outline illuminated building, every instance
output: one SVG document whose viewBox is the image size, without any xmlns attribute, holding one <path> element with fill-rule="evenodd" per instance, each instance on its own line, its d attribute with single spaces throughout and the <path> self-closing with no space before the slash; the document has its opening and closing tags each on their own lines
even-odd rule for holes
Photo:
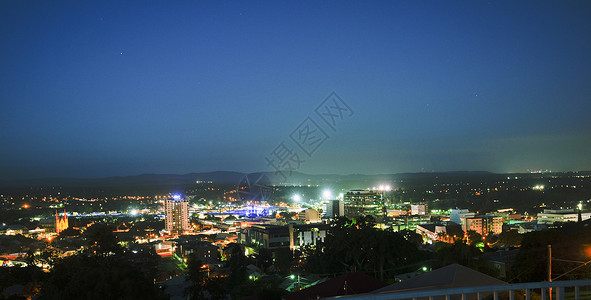
<svg viewBox="0 0 591 300">
<path fill-rule="evenodd" d="M 371 215 L 375 217 L 382 217 L 385 213 L 383 210 L 382 197 L 378 191 L 366 190 L 351 190 L 344 195 L 344 203 L 345 215 L 349 217 L 359 216 L 366 215 Z"/>
<path fill-rule="evenodd" d="M 426 215 L 428 211 L 427 204 L 412 204 L 411 207 L 411 215 Z"/>
<path fill-rule="evenodd" d="M 591 212 L 586 212 L 584 213 L 575 209 L 544 209 L 543 213 L 538 213 L 537 218 L 538 224 L 552 224 L 560 222 L 577 222 L 579 219 L 579 213 L 581 218 L 581 222 L 591 218 Z"/>
<path fill-rule="evenodd" d="M 345 203 L 341 200 L 328 200 L 328 202 L 326 202 L 326 212 L 325 217 L 332 219 L 337 217 L 341 217 L 345 215 Z"/>
<path fill-rule="evenodd" d="M 445 225 L 433 224 L 419 224 L 421 225 L 417 225 L 416 232 L 416 233 L 421 235 L 424 237 L 428 238 L 429 241 L 436 241 L 440 239 L 438 234 L 447 234 Z"/>
<path fill-rule="evenodd" d="M 64 212 L 63 217 L 59 217 L 57 212 L 56 210 L 55 219 L 55 230 L 58 234 L 69 227 L 67 214 L 66 213 L 64 209 Z"/>
<path fill-rule="evenodd" d="M 314 209 L 309 208 L 299 213 L 300 218 L 301 220 L 302 218 L 305 223 L 316 223 L 321 222 L 321 213 Z"/>
<path fill-rule="evenodd" d="M 250 247 L 270 249 L 289 248 L 293 250 L 307 245 L 314 246 L 319 242 L 324 242 L 329 228 L 329 224 L 319 223 L 314 224 L 295 224 L 281 225 L 259 224 L 253 225 L 243 230 L 239 235 L 239 239 L 240 243 Z"/>
<path fill-rule="evenodd" d="M 472 230 L 482 235 L 493 234 L 499 234 L 502 232 L 503 218 L 498 216 L 490 215 L 485 215 L 483 216 L 477 216 L 465 219 L 465 223 L 461 225 L 464 232 Z"/>
<path fill-rule="evenodd" d="M 169 199 L 165 200 L 165 230 L 172 234 L 181 234 L 186 231 L 190 230 L 188 215 L 188 200 L 182 199 L 178 196 L 172 198 L 174 199 Z"/>
<path fill-rule="evenodd" d="M 450 221 L 455 223 L 459 225 L 464 225 L 464 221 L 466 218 L 470 218 L 475 216 L 475 213 L 471 212 L 470 213 L 468 209 L 461 209 L 455 208 L 457 209 L 451 209 L 450 214 Z"/>
</svg>

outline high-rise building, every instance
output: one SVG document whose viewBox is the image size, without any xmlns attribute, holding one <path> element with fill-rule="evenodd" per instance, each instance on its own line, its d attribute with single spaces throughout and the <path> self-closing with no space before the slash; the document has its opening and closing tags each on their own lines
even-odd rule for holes
<svg viewBox="0 0 591 300">
<path fill-rule="evenodd" d="M 502 232 L 503 218 L 498 216 L 490 215 L 485 215 L 483 216 L 477 216 L 465 219 L 465 224 L 462 224 L 462 229 L 466 232 L 472 230 L 482 235 L 493 234 L 499 234 Z"/>
<path fill-rule="evenodd" d="M 326 204 L 325 215 L 325 217 L 332 219 L 333 218 L 345 215 L 344 202 L 341 200 L 336 199 L 338 200 L 328 200 Z"/>
<path fill-rule="evenodd" d="M 371 215 L 375 217 L 381 217 L 386 213 L 383 209 L 382 197 L 378 191 L 366 190 L 351 190 L 344 195 L 344 201 L 345 215 L 351 217 L 365 215 Z"/>
<path fill-rule="evenodd" d="M 181 234 L 186 231 L 190 230 L 188 216 L 188 200 L 176 196 L 171 199 L 165 200 L 165 230 L 173 234 Z"/>
</svg>

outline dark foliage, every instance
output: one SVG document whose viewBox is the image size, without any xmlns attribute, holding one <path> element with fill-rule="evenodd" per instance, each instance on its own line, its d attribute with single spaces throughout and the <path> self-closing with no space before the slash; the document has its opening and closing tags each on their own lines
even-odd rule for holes
<svg viewBox="0 0 591 300">
<path fill-rule="evenodd" d="M 80 255 L 66 258 L 57 263 L 49 274 L 49 278 L 44 282 L 41 293 L 42 299 L 163 299 L 160 293 L 153 283 L 153 279 L 149 278 L 139 269 L 125 259 L 117 256 L 85 256 Z"/>
<path fill-rule="evenodd" d="M 547 280 L 548 274 L 548 245 L 551 245 L 553 261 L 552 268 L 553 279 L 581 265 L 580 263 L 568 262 L 564 260 L 586 262 L 591 259 L 591 220 L 586 221 L 578 223 L 566 223 L 560 228 L 528 233 L 523 236 L 523 240 L 513 268 L 512 279 L 517 282 L 530 282 Z M 586 266 L 560 277 L 560 280 L 579 279 L 586 279 L 591 278 L 591 263 Z"/>
<path fill-rule="evenodd" d="M 357 219 L 340 218 L 336 220 L 325 241 L 313 249 L 308 249 L 305 270 L 312 273 L 321 274 L 330 274 L 361 271 L 371 274 L 381 279 L 388 278 L 403 266 L 418 262 L 426 257 L 424 253 L 418 250 L 416 244 L 408 241 L 400 233 L 373 228 L 373 218 L 362 217 Z"/>
</svg>

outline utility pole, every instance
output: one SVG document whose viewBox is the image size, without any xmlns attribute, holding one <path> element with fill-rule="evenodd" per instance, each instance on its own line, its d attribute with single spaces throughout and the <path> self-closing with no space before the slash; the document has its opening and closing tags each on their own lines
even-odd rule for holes
<svg viewBox="0 0 591 300">
<path fill-rule="evenodd" d="M 551 282 L 552 282 L 552 274 L 551 276 L 552 270 L 552 253 L 551 246 L 552 245 L 548 244 L 548 281 Z M 549 299 L 552 300 L 552 287 L 550 287 L 549 290 Z"/>
</svg>

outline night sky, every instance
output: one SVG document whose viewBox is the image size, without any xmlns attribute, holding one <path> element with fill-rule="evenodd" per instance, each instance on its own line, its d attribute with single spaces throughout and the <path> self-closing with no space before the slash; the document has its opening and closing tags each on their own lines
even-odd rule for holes
<svg viewBox="0 0 591 300">
<path fill-rule="evenodd" d="M 149 173 L 182 173 L 227 170 L 246 172 L 273 170 L 267 161 L 280 144 L 299 156 L 299 165 L 291 168 L 307 173 L 372 174 L 427 171 L 478 170 L 497 172 L 524 172 L 528 169 L 589 170 L 591 166 L 591 1 L 357 1 L 195 2 L 145 1 L 4 1 L 0 3 L 0 179 L 68 176 L 95 177 Z M 314 152 L 307 156 L 289 136 L 308 118 L 321 128 L 326 138 L 316 142 Z M 332 129 L 314 111 L 334 91 L 349 108 Z"/>
</svg>

